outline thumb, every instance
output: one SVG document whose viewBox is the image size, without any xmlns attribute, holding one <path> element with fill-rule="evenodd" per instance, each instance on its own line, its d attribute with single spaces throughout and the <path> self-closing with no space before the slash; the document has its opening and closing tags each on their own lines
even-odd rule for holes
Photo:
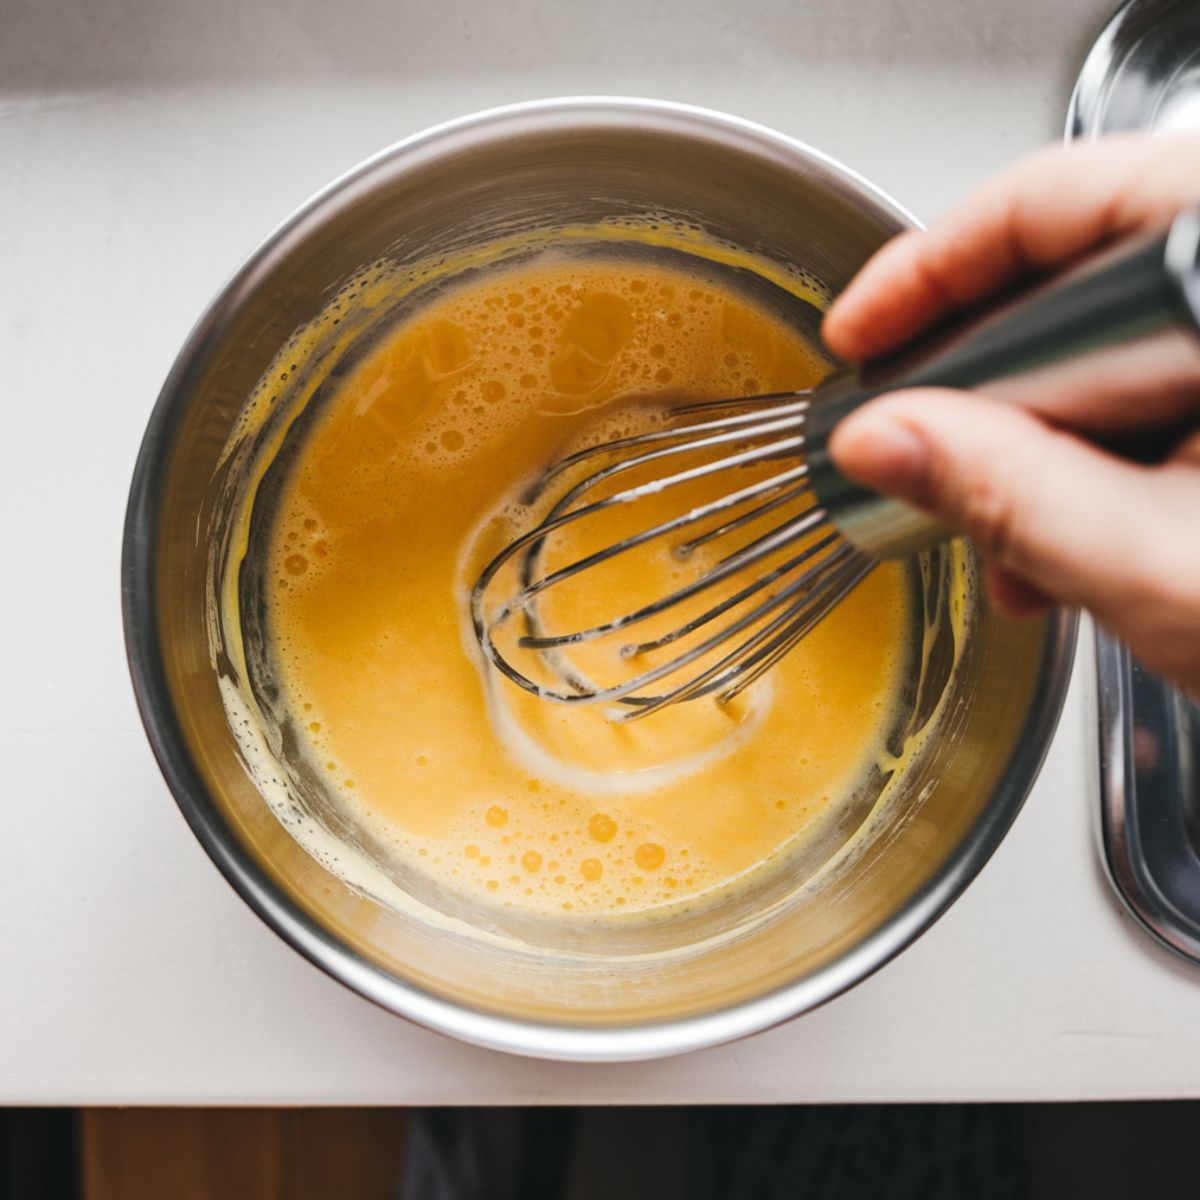
<svg viewBox="0 0 1200 1200">
<path fill-rule="evenodd" d="M 1058 602 L 1088 606 L 1101 619 L 1119 625 L 1128 620 L 1130 606 L 1159 598 L 1151 594 L 1174 557 L 1175 547 L 1164 547 L 1162 502 L 1153 470 L 1114 458 L 1067 433 L 1051 428 L 1027 411 L 972 393 L 925 389 L 891 394 L 865 406 L 836 427 L 829 448 L 840 470 L 857 481 L 930 512 L 977 544 L 996 576 L 1014 575 Z"/>
</svg>

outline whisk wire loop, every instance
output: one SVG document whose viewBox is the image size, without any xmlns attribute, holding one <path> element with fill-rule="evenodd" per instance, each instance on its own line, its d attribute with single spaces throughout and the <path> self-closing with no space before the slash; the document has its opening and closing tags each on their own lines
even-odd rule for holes
<svg viewBox="0 0 1200 1200">
<path fill-rule="evenodd" d="M 824 516 L 818 509 L 810 509 L 773 533 L 748 544 L 716 564 L 690 583 L 660 599 L 609 622 L 565 635 L 523 637 L 520 643 L 523 648 L 543 649 L 591 641 L 657 615 L 666 608 L 685 601 L 723 581 L 738 571 L 775 553 L 808 533 Z M 610 547 L 604 552 L 610 557 L 634 548 L 656 536 L 673 531 L 688 521 L 697 519 L 695 514 L 689 514 L 687 518 L 663 523 L 623 541 L 618 548 Z M 519 593 L 528 599 L 565 578 L 604 560 L 592 556 L 592 560 L 580 560 Z"/>
<path fill-rule="evenodd" d="M 732 699 L 779 659 L 869 572 L 873 562 L 841 538 L 812 491 L 804 454 L 807 393 L 782 393 L 729 401 L 703 401 L 674 410 L 670 426 L 580 449 L 559 461 L 523 500 L 543 517 L 490 560 L 470 595 L 472 618 L 484 654 L 506 677 L 528 691 L 564 703 L 621 705 L 618 720 L 638 720 L 670 704 L 717 693 L 720 700 Z M 579 586 L 606 563 L 682 533 L 685 538 L 670 548 L 676 563 L 689 563 L 701 549 L 711 550 L 686 582 L 614 616 L 566 631 L 545 628 L 547 593 L 574 578 Z M 573 558 L 558 533 L 608 512 L 649 502 L 656 513 L 675 491 L 718 481 L 743 469 L 758 471 L 779 468 L 676 512 Z M 632 669 L 611 683 L 594 681 L 570 652 L 640 625 L 668 620 L 675 613 L 675 621 L 616 647 L 610 667 Z M 515 572 L 516 587 L 495 606 L 488 605 L 492 587 Z M 660 470 L 667 472 L 621 486 L 621 477 Z M 521 633 L 500 634 L 518 617 L 526 627 Z M 660 662 L 646 659 L 670 648 L 678 652 Z M 558 620 L 571 604 L 559 601 Z"/>
<path fill-rule="evenodd" d="M 800 578 L 754 612 L 708 640 L 705 644 L 706 652 L 734 637 L 753 624 L 772 608 L 777 607 L 787 599 L 800 593 L 799 600 L 752 633 L 732 651 L 682 685 L 662 695 L 651 697 L 637 697 L 625 692 L 625 702 L 637 705 L 635 710 L 618 718 L 625 722 L 641 719 L 668 705 L 718 692 L 725 701 L 732 698 L 730 691 L 747 671 L 751 670 L 789 638 L 797 640 L 829 611 L 822 602 L 825 597 L 844 594 L 833 586 L 844 579 L 836 570 L 832 575 L 823 574 L 815 582 L 808 576 Z M 679 666 L 688 665 L 702 655 L 689 652 L 675 660 Z M 856 557 L 856 552 L 844 546 L 846 559 Z"/>
</svg>

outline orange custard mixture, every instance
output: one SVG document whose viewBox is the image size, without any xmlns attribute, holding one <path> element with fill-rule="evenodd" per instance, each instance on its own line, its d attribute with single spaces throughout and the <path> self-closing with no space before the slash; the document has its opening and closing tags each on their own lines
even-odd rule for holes
<svg viewBox="0 0 1200 1200">
<path fill-rule="evenodd" d="M 520 691 L 485 665 L 469 622 L 467 594 L 480 569 L 512 534 L 504 504 L 608 415 L 625 413 L 614 429 L 629 433 L 628 397 L 707 398 L 803 388 L 817 382 L 826 364 L 781 316 L 718 277 L 661 262 L 549 253 L 460 282 L 393 324 L 338 378 L 293 455 L 278 493 L 269 535 L 265 591 L 270 650 L 283 701 L 302 737 L 301 751 L 347 817 L 406 872 L 419 872 L 430 887 L 469 902 L 566 920 L 628 917 L 719 897 L 770 865 L 781 868 L 830 822 L 886 752 L 910 655 L 909 580 L 904 565 L 882 565 L 766 677 L 728 706 L 706 699 L 679 705 L 634 724 L 612 724 L 599 709 L 554 705 Z"/>
</svg>

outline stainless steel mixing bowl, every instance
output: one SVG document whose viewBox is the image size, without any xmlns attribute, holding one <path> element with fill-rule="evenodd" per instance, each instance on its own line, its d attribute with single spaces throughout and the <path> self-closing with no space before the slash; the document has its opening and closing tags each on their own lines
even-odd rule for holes
<svg viewBox="0 0 1200 1200">
<path fill-rule="evenodd" d="M 633 1059 L 685 1051 L 747 1035 L 821 1004 L 866 976 L 926 929 L 976 874 L 1007 830 L 1037 773 L 1060 710 L 1074 642 L 1074 623 L 1066 614 L 1015 624 L 976 604 L 937 736 L 839 867 L 770 900 L 770 916 L 713 938 L 721 915 L 650 925 L 569 954 L 439 926 L 355 892 L 306 853 L 271 813 L 244 766 L 219 691 L 207 604 L 212 549 L 207 535 L 220 456 L 239 412 L 276 353 L 359 268 L 383 256 L 403 258 L 452 242 L 460 246 L 529 226 L 667 212 L 694 218 L 712 236 L 810 271 L 836 293 L 876 246 L 913 222 L 898 206 L 854 173 L 794 140 L 731 117 L 671 104 L 619 99 L 576 99 L 527 104 L 458 120 L 388 149 L 333 184 L 273 233 L 210 307 L 182 351 L 154 408 L 136 469 L 125 530 L 123 597 L 129 658 L 142 717 L 166 779 L 195 834 L 235 888 L 276 931 L 326 972 L 388 1009 L 465 1040 L 524 1054 L 585 1060 Z"/>
</svg>

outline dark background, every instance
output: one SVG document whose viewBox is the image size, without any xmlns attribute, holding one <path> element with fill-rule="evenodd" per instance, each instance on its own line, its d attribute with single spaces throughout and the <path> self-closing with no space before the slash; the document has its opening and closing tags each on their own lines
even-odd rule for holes
<svg viewBox="0 0 1200 1200">
<path fill-rule="evenodd" d="M 539 1109 L 0 1109 L 0 1199 L 5 1200 L 340 1200 L 552 1200 L 675 1200 L 773 1200 L 851 1200 L 879 1196 L 892 1200 L 1057 1200 L 1061 1198 L 1170 1200 L 1200 1196 L 1200 1101 L 1091 1104 Z"/>
</svg>

